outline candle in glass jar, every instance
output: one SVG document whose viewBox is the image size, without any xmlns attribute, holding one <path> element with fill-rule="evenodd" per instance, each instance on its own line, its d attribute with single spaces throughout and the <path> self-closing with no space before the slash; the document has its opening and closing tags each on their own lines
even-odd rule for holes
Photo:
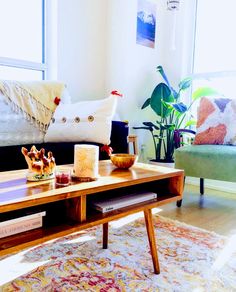
<svg viewBox="0 0 236 292">
<path fill-rule="evenodd" d="M 76 177 L 83 178 L 90 178 L 94 179 L 98 177 L 98 167 L 99 151 L 99 147 L 94 145 L 82 144 L 78 144 L 74 146 L 74 173 Z"/>
<path fill-rule="evenodd" d="M 56 184 L 60 186 L 66 186 L 70 184 L 71 178 L 71 170 L 69 169 L 56 169 L 55 174 Z"/>
</svg>

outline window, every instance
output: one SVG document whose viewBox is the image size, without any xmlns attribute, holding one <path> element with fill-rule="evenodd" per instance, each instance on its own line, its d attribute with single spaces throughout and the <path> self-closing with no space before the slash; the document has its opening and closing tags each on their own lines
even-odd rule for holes
<svg viewBox="0 0 236 292">
<path fill-rule="evenodd" d="M 47 68 L 45 60 L 45 0 L 0 0 L 1 15 L 0 20 L 0 33 L 1 37 L 0 56 L 0 79 L 32 80 L 40 80 L 45 79 Z"/>
<path fill-rule="evenodd" d="M 193 75 L 200 77 L 194 81 L 194 88 L 201 86 L 209 86 L 214 88 L 221 93 L 230 97 L 235 96 L 236 68 L 236 60 L 235 56 L 236 48 L 236 41 L 235 34 L 236 20 L 235 16 L 236 2 L 235 0 L 220 1 L 210 0 L 197 0 L 196 23 L 195 45 Z"/>
</svg>

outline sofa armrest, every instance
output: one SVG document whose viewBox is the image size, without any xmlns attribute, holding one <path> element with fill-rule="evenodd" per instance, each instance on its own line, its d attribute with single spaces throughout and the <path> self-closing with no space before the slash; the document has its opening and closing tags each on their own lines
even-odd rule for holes
<svg viewBox="0 0 236 292">
<path fill-rule="evenodd" d="M 128 144 L 128 151 L 130 154 L 131 150 L 130 144 L 132 144 L 133 152 L 133 153 L 137 155 L 138 153 L 138 148 L 137 135 L 131 134 L 130 135 L 129 134 L 127 138 Z"/>
</svg>

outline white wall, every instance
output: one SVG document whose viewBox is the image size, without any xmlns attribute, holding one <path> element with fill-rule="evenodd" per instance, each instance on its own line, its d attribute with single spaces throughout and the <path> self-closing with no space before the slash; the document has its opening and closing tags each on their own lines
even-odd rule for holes
<svg viewBox="0 0 236 292">
<path fill-rule="evenodd" d="M 140 110 L 145 99 L 149 97 L 157 83 L 162 81 L 156 72 L 157 65 L 163 65 L 171 81 L 176 85 L 189 69 L 191 56 L 189 37 L 192 33 L 190 25 L 193 19 L 192 13 L 195 0 L 182 0 L 176 19 L 176 50 L 172 49 L 173 31 L 173 12 L 167 11 L 166 0 L 152 0 L 157 6 L 156 44 L 154 49 L 136 44 L 136 28 L 137 0 L 58 0 L 58 79 L 65 81 L 74 100 L 95 99 L 102 98 L 108 95 L 111 90 L 116 89 L 122 92 L 124 96 L 118 103 L 118 114 L 122 120 L 129 120 L 131 133 L 133 125 L 140 125 L 142 121 L 157 118 L 151 110 Z M 149 135 L 143 131 L 136 131 L 139 137 L 139 144 L 146 143 L 150 156 L 154 157 L 153 146 Z"/>
<path fill-rule="evenodd" d="M 107 90 L 113 89 L 117 89 L 122 92 L 124 96 L 120 101 L 118 105 L 118 113 L 122 120 L 128 120 L 130 125 L 130 132 L 134 132 L 132 126 L 137 125 L 141 125 L 141 122 L 150 119 L 150 115 L 154 118 L 154 114 L 150 111 L 141 111 L 140 109 L 143 103 L 150 95 L 157 81 L 156 67 L 163 59 L 159 44 L 163 37 L 162 32 L 159 28 L 162 22 L 162 17 L 161 12 L 157 17 L 156 44 L 154 49 L 136 44 L 137 0 L 113 0 L 109 2 L 108 11 L 108 40 L 109 38 L 108 47 L 106 79 L 107 83 Z M 150 140 L 150 135 L 144 131 L 138 131 L 139 139 L 139 144 L 146 143 L 146 139 Z M 157 12 L 160 6 L 157 2 Z"/>
<path fill-rule="evenodd" d="M 157 6 L 156 37 L 156 43 L 154 49 L 136 44 L 136 28 L 137 0 L 110 0 L 108 7 L 108 24 L 107 29 L 108 41 L 106 81 L 107 90 L 114 89 L 118 89 L 124 94 L 124 98 L 119 103 L 118 111 L 121 119 L 129 120 L 131 126 L 130 130 L 138 135 L 140 145 L 144 143 L 147 145 L 148 155 L 154 158 L 154 150 L 152 141 L 149 133 L 141 130 L 135 131 L 131 130 L 133 125 L 141 125 L 141 121 L 151 120 L 155 121 L 156 117 L 150 109 L 142 110 L 140 109 L 143 103 L 151 94 L 155 86 L 161 81 L 160 77 L 156 72 L 156 66 L 162 65 L 169 77 L 170 81 L 176 86 L 182 77 L 187 75 L 191 68 L 192 46 L 191 38 L 193 26 L 193 15 L 195 0 L 186 0 L 181 1 L 180 9 L 176 14 L 176 23 L 174 31 L 174 13 L 167 10 L 166 1 L 162 0 L 153 0 Z M 175 41 L 173 45 L 174 32 L 176 35 Z"/>
<path fill-rule="evenodd" d="M 95 99 L 104 97 L 105 85 L 105 77 L 104 70 L 106 55 L 107 39 L 106 30 L 107 8 L 107 0 L 58 0 L 58 79 L 66 82 L 73 99 L 74 100 Z"/>
</svg>

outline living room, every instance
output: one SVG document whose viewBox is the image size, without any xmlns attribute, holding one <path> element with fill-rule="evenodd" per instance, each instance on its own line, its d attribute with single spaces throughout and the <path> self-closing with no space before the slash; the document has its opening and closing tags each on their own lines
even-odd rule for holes
<svg viewBox="0 0 236 292">
<path fill-rule="evenodd" d="M 231 181 L 211 180 L 205 179 L 204 195 L 200 194 L 199 179 L 187 176 L 185 182 L 182 206 L 176 207 L 176 200 L 167 204 L 159 205 L 153 209 L 153 221 L 156 237 L 160 268 L 160 274 L 153 273 L 153 265 L 149 250 L 149 245 L 142 213 L 136 213 L 118 220 L 109 222 L 110 229 L 107 249 L 101 249 L 102 235 L 99 226 L 77 232 L 46 242 L 42 241 L 27 249 L 20 249 L 2 257 L 0 261 L 0 283 L 2 291 L 188 291 L 236 291 L 236 273 L 235 226 L 236 212 L 235 183 Z M 145 150 L 145 162 L 155 157 L 152 136 L 146 131 L 132 129 L 146 120 L 155 122 L 157 118 L 153 110 L 141 108 L 146 99 L 150 97 L 156 85 L 163 81 L 156 68 L 161 65 L 175 89 L 184 77 L 195 76 L 193 87 L 203 86 L 198 82 L 203 80 L 220 91 L 220 78 L 227 77 L 232 82 L 234 75 L 234 62 L 229 63 L 218 55 L 225 47 L 234 49 L 234 43 L 227 44 L 228 38 L 224 39 L 225 46 L 218 46 L 211 65 L 218 64 L 205 75 L 193 68 L 194 54 L 199 57 L 195 43 L 196 29 L 196 15 L 206 20 L 211 8 L 215 13 L 209 21 L 213 25 L 205 29 L 207 34 L 214 26 L 220 10 L 222 9 L 222 16 L 233 12 L 234 4 L 232 0 L 224 8 L 210 0 L 205 5 L 202 0 L 167 1 L 163 0 L 130 1 L 118 0 L 63 0 L 37 1 L 36 7 L 25 0 L 19 5 L 17 1 L 11 0 L 11 6 L 20 5 L 28 7 L 25 16 L 44 3 L 47 27 L 45 61 L 42 67 L 32 68 L 34 62 L 27 63 L 29 74 L 38 70 L 49 80 L 57 80 L 66 84 L 72 102 L 101 100 L 109 97 L 111 91 L 119 91 L 123 96 L 117 99 L 117 108 L 113 120 L 128 121 L 130 134 L 136 135 L 140 161 L 141 148 Z M 145 5 L 141 2 L 148 2 L 154 12 L 156 20 L 154 44 L 150 47 L 137 42 L 137 15 L 139 5 Z M 26 66 L 18 62 L 14 53 L 9 56 L 3 52 L 0 58 L 0 79 L 25 80 L 29 79 L 21 71 L 9 69 L 18 67 L 22 69 Z M 15 24 L 21 21 L 19 9 L 9 13 L 3 0 L 0 5 L 2 11 L 6 10 L 4 23 L 14 23 L 10 36 L 15 34 L 17 29 Z M 16 46 L 25 40 L 24 36 L 15 43 L 7 35 L 6 25 L 2 25 L 3 42 Z M 192 96 L 190 90 L 181 96 L 181 101 L 187 104 Z M 234 97 L 227 83 L 222 84 L 225 96 Z M 224 21 L 224 28 L 229 24 L 228 32 L 233 28 L 233 16 Z M 208 82 L 209 75 L 217 71 L 216 81 Z M 0 178 L 0 184 L 5 188 L 6 172 Z M 207 44 L 208 52 L 215 44 L 212 35 L 211 44 Z M 232 34 L 218 30 L 217 33 L 225 37 Z M 7 189 L 10 193 L 16 186 L 12 185 Z M 134 172 L 134 165 L 129 169 Z M 19 35 L 22 29 L 19 24 Z M 199 14 L 205 10 L 204 16 Z M 16 195 L 20 187 L 15 189 Z M 205 30 L 199 26 L 199 31 Z M 149 165 L 150 169 L 157 167 Z M 13 60 L 13 65 L 8 63 Z"/>
</svg>

